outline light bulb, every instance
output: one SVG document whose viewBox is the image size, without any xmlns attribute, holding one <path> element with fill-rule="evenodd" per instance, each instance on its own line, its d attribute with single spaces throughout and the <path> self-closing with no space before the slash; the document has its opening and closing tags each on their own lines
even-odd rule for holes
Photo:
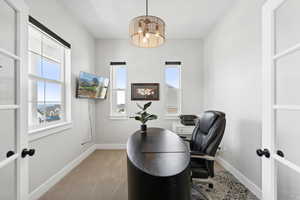
<svg viewBox="0 0 300 200">
<path fill-rule="evenodd" d="M 145 36 L 148 40 L 150 38 L 150 34 L 148 33 L 146 33 Z"/>
<path fill-rule="evenodd" d="M 138 24 L 138 33 L 142 33 L 143 32 L 142 27 L 142 25 L 141 20 Z"/>
<path fill-rule="evenodd" d="M 142 41 L 145 43 L 149 42 L 147 41 L 149 40 L 145 37 L 144 36 Z"/>
<path fill-rule="evenodd" d="M 156 28 L 156 32 L 155 36 L 158 37 L 159 37 L 160 33 L 159 35 L 159 27 L 157 23 Z"/>
</svg>

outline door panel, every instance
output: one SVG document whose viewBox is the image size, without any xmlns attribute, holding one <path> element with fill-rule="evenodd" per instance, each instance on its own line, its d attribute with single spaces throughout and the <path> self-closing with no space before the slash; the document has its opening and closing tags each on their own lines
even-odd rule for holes
<svg viewBox="0 0 300 200">
<path fill-rule="evenodd" d="M 21 158 L 21 153 L 23 149 L 27 148 L 28 144 L 27 139 L 27 120 L 25 103 L 27 99 L 27 83 L 25 78 L 27 75 L 27 31 L 28 9 L 23 0 L 0 0 L 0 130 L 0 200 L 28 200 L 28 162 L 27 158 Z M 8 159 L 7 152 L 12 151 Z"/>
<path fill-rule="evenodd" d="M 1 188 L 0 193 L 0 199 L 3 200 L 16 200 L 16 192 L 17 194 L 16 187 L 16 177 L 15 173 L 16 169 L 16 164 L 17 163 L 14 162 L 10 163 L 3 168 L 0 169 L 0 184 Z"/>
<path fill-rule="evenodd" d="M 16 139 L 15 134 L 15 110 L 0 110 L 1 133 L 0 148 L 0 162 L 6 159 L 6 155 L 8 151 L 12 151 L 16 152 L 16 147 L 15 143 Z M 0 170 L 1 172 L 1 168 Z"/>
<path fill-rule="evenodd" d="M 300 14 L 300 0 L 268 0 L 263 7 L 263 17 L 262 21 L 263 25 L 263 33 L 262 37 L 263 47 L 263 120 L 262 149 L 266 149 L 270 152 L 270 156 L 263 156 L 262 163 L 262 192 L 263 200 L 300 200 L 299 186 L 300 184 L 300 156 L 299 158 L 300 147 L 299 143 L 300 139 L 300 75 L 300 24 L 299 20 Z"/>
<path fill-rule="evenodd" d="M 15 53 L 15 49 L 16 43 L 15 44 L 16 28 L 16 14 L 15 10 L 8 5 L 5 0 L 1 0 L 0 3 L 0 25 L 1 29 L 0 34 L 0 48 L 2 48 L 10 52 L 11 53 Z"/>
<path fill-rule="evenodd" d="M 276 10 L 275 14 L 276 44 L 276 53 L 279 53 L 290 48 L 298 43 L 300 43 L 300 31 L 299 20 L 300 14 L 299 10 L 300 6 L 300 1 L 298 0 L 287 0 Z"/>
<path fill-rule="evenodd" d="M 276 162 L 277 166 L 277 189 L 278 187 L 277 194 L 278 200 L 300 200 L 300 192 L 299 188 L 300 182 L 300 174 L 293 170 L 288 167 L 287 167 L 279 162 Z"/>
<path fill-rule="evenodd" d="M 299 146 L 300 132 L 300 111 L 286 110 L 278 110 L 276 113 L 276 136 L 275 149 L 280 150 L 284 153 L 284 158 L 295 164 L 300 166 Z"/>
<path fill-rule="evenodd" d="M 281 58 L 276 61 L 276 104 L 281 105 L 300 105 L 300 77 L 300 51 L 297 51 L 293 53 L 288 55 Z"/>
<path fill-rule="evenodd" d="M 6 104 L 11 105 L 15 104 L 15 89 L 14 91 L 15 85 L 15 61 L 11 58 L 4 56 L 0 54 L 0 105 L 2 105 Z"/>
</svg>

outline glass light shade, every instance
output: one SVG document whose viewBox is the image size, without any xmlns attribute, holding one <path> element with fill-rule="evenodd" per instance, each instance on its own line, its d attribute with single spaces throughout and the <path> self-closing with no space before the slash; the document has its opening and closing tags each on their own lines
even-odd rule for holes
<svg viewBox="0 0 300 200">
<path fill-rule="evenodd" d="M 129 29 L 131 40 L 133 44 L 139 47 L 146 48 L 152 48 L 157 47 L 161 45 L 165 42 L 165 24 L 163 20 L 158 17 L 154 16 L 140 16 L 135 18 L 131 21 Z"/>
</svg>

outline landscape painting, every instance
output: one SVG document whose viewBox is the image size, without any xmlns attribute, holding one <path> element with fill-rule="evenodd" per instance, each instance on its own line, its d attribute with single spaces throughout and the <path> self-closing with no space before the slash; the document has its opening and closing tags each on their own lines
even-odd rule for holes
<svg viewBox="0 0 300 200">
<path fill-rule="evenodd" d="M 84 72 L 80 72 L 79 80 L 78 84 L 77 97 L 80 98 L 102 99 L 104 99 L 106 98 L 107 90 L 109 82 L 108 78 L 101 77 L 96 75 Z"/>
<path fill-rule="evenodd" d="M 144 101 L 142 100 L 149 101 L 158 101 L 159 99 L 159 83 L 132 83 L 131 86 L 131 100 L 138 101 Z"/>
</svg>

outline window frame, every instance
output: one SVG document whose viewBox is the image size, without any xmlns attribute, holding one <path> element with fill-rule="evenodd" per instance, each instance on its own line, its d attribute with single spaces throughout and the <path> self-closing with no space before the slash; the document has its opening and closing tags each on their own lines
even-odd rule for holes
<svg viewBox="0 0 300 200">
<path fill-rule="evenodd" d="M 42 77 L 33 73 L 28 70 L 28 82 L 33 81 L 43 81 L 46 88 L 46 83 L 54 83 L 60 85 L 61 89 L 61 101 L 60 101 L 62 109 L 62 114 L 63 118 L 55 122 L 51 122 L 49 123 L 45 122 L 39 126 L 32 128 L 29 127 L 29 123 L 30 118 L 27 120 L 28 126 L 29 141 L 33 141 L 46 136 L 63 131 L 64 130 L 72 128 L 71 105 L 71 50 L 70 46 L 66 46 L 61 42 L 54 37 L 49 34 L 35 24 L 28 22 L 28 27 L 33 29 L 37 31 L 41 34 L 42 38 L 45 37 L 49 40 L 51 40 L 59 45 L 63 49 L 61 53 L 61 57 L 63 58 L 59 61 L 46 55 L 43 55 L 43 52 L 36 52 L 28 47 L 27 51 L 28 55 L 33 54 L 37 55 L 41 58 L 44 58 L 54 63 L 59 63 L 61 68 L 60 73 L 60 80 L 55 80 Z M 32 100 L 27 99 L 28 113 L 32 111 L 29 110 L 29 103 L 38 103 L 38 101 L 35 102 Z M 28 90 L 32 90 L 30 83 L 28 86 Z M 44 90 L 44 97 L 46 96 L 45 89 Z M 30 37 L 28 33 L 28 42 Z M 29 65 L 29 59 L 28 62 Z"/>
<path fill-rule="evenodd" d="M 128 99 L 127 101 L 128 93 L 128 68 L 126 62 L 124 65 L 124 63 L 122 64 L 111 64 L 110 67 L 110 106 L 110 114 L 109 118 L 112 119 L 117 120 L 121 120 L 128 119 Z M 119 114 L 115 112 L 113 108 L 115 100 L 113 97 L 114 92 L 116 92 L 117 91 L 124 91 L 125 93 L 125 110 L 124 114 Z M 125 89 L 119 88 L 115 88 L 115 73 L 116 75 L 115 68 L 117 67 L 124 67 L 126 70 L 126 85 Z"/>
<path fill-rule="evenodd" d="M 163 71 L 164 91 L 164 105 L 165 109 L 164 111 L 165 119 L 178 119 L 178 116 L 182 114 L 182 65 L 180 61 L 180 64 L 167 64 L 167 61 L 163 69 L 164 73 Z M 179 69 L 179 81 L 178 98 L 178 112 L 176 113 L 168 113 L 167 110 L 167 103 L 168 97 L 167 99 L 166 82 L 166 69 L 168 68 L 175 68 Z"/>
</svg>

